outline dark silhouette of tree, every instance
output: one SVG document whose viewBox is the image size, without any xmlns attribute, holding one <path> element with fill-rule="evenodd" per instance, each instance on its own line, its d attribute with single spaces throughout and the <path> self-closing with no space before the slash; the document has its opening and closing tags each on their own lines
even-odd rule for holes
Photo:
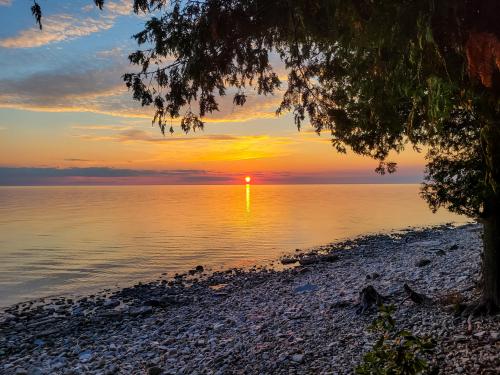
<svg viewBox="0 0 500 375">
<path fill-rule="evenodd" d="M 322 0 L 134 0 L 134 11 L 151 13 L 143 31 L 133 36 L 141 49 L 129 55 L 130 62 L 140 68 L 138 72 L 125 74 L 123 79 L 137 101 L 155 108 L 154 122 L 164 131 L 173 129 L 166 124 L 168 119 L 181 117 L 181 129 L 186 132 L 204 127 L 203 117 L 219 109 L 218 97 L 231 94 L 235 105 L 244 105 L 249 88 L 263 95 L 277 94 L 283 96 L 277 114 L 292 111 L 297 126 L 308 120 L 317 132 L 327 131 L 331 134 L 333 146 L 341 153 L 350 148 L 356 153 L 369 156 L 379 161 L 378 173 L 395 172 L 396 164 L 386 161 L 390 151 L 398 152 L 408 145 L 417 149 L 426 147 L 428 161 L 422 195 L 434 210 L 441 207 L 479 219 L 484 223 L 484 247 L 482 292 L 484 306 L 500 307 L 500 2 L 496 0 Z M 271 62 L 273 56 L 278 57 L 288 73 L 286 82 L 281 82 Z"/>
</svg>

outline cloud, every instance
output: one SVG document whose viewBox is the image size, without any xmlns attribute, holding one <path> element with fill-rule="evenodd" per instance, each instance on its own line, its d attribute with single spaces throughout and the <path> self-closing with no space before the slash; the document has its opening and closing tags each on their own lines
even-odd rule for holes
<svg viewBox="0 0 500 375">
<path fill-rule="evenodd" d="M 49 112 L 90 112 L 115 116 L 152 119 L 154 109 L 150 107 L 141 107 L 139 103 L 132 99 L 132 95 L 121 80 L 121 76 L 128 69 L 124 58 L 122 63 L 113 62 L 113 65 L 98 69 L 76 70 L 70 67 L 64 67 L 56 71 L 48 71 L 35 73 L 21 78 L 0 80 L 0 108 L 13 108 L 27 110 Z M 214 122 L 243 122 L 255 119 L 267 119 L 276 118 L 275 111 L 281 101 L 281 96 L 262 96 L 250 92 L 247 101 L 243 107 L 235 106 L 230 95 L 219 98 L 220 110 L 204 118 L 207 123 Z M 173 124 L 179 124 L 179 119 L 174 119 Z M 192 108 L 197 108 L 195 103 Z"/>
<path fill-rule="evenodd" d="M 0 6 L 10 6 L 12 4 L 12 0 L 0 0 Z"/>
<path fill-rule="evenodd" d="M 200 183 L 226 183 L 231 181 L 234 177 L 233 175 L 196 169 L 147 170 L 125 169 L 112 168 L 108 167 L 64 168 L 55 168 L 49 167 L 45 168 L 29 167 L 0 167 L 0 185 L 78 185 L 101 184 L 169 184 Z"/>
<path fill-rule="evenodd" d="M 10 75 L 17 78 L 7 78 L 0 81 L 0 108 L 11 108 L 23 110 L 50 112 L 88 112 L 121 117 L 152 119 L 154 112 L 153 107 L 141 107 L 139 102 L 133 100 L 120 77 L 126 72 L 132 70 L 126 57 L 128 50 L 127 44 L 98 52 L 93 55 L 88 56 L 77 66 L 72 65 L 60 66 L 55 69 L 29 74 Z M 119 17 L 131 14 L 133 0 L 106 1 L 104 10 L 100 11 L 90 3 L 82 9 L 88 13 L 72 14 L 57 14 L 44 16 L 44 31 L 38 30 L 34 24 L 31 28 L 23 30 L 14 36 L 0 39 L 0 46 L 11 48 L 23 48 L 34 47 L 77 38 L 111 28 Z M 220 122 L 243 122 L 256 119 L 275 119 L 275 111 L 281 99 L 279 95 L 266 97 L 258 95 L 254 92 L 249 92 L 247 102 L 244 107 L 234 106 L 232 95 L 219 98 L 220 111 L 203 118 L 207 123 Z M 179 124 L 180 120 L 175 118 L 172 123 Z"/>
<path fill-rule="evenodd" d="M 133 0 L 119 0 L 117 1 L 106 1 L 102 11 L 104 14 L 108 13 L 112 15 L 128 15 L 133 14 Z M 95 4 L 86 4 L 81 10 L 85 12 L 90 12 L 95 11 L 98 9 Z"/>
<path fill-rule="evenodd" d="M 113 15 L 121 15 L 123 16 L 133 14 L 133 0 L 121 0 L 117 1 L 110 1 L 105 3 L 105 7 L 103 11 L 111 13 Z"/>
<path fill-rule="evenodd" d="M 102 134 L 101 132 L 95 132 L 80 134 L 76 134 L 75 137 L 89 141 L 108 141 L 128 143 L 142 142 L 155 143 L 185 142 L 218 141 L 236 141 L 259 140 L 267 139 L 269 136 L 237 136 L 225 134 L 211 134 L 203 135 L 197 134 L 183 136 L 166 134 L 165 137 L 158 132 L 148 132 L 144 130 L 125 126 L 101 125 L 78 125 L 71 127 L 74 129 L 97 131 L 102 130 L 119 130 L 119 132 Z"/>
<path fill-rule="evenodd" d="M 58 101 L 66 98 L 71 99 L 79 97 L 84 98 L 89 97 L 114 95 L 122 86 L 119 73 L 120 69 L 115 67 L 110 69 L 91 70 L 76 72 L 68 71 L 64 72 L 41 72 L 33 74 L 23 79 L 8 79 L 0 80 L 0 95 L 6 95 L 17 96 L 26 100 L 31 100 L 31 104 L 52 105 L 56 106 Z"/>
<path fill-rule="evenodd" d="M 86 17 L 82 19 L 81 15 L 61 14 L 56 14 L 47 16 L 42 18 L 43 30 L 39 30 L 36 25 L 24 30 L 20 31 L 17 35 L 0 39 L 0 47 L 9 48 L 32 48 L 63 41 L 75 39 L 112 28 L 117 17 L 132 14 L 132 1 L 128 0 L 108 1 L 103 11 L 98 13 L 98 18 Z M 0 5 L 6 6 L 11 4 L 11 0 L 0 0 Z M 83 10 L 91 10 L 87 5 Z M 95 9 L 94 5 L 89 6 Z"/>
<path fill-rule="evenodd" d="M 126 130 L 131 128 L 131 126 L 127 125 L 95 125 L 89 124 L 91 125 L 74 125 L 70 127 L 73 129 L 96 130 L 112 130 L 119 131 Z"/>
<path fill-rule="evenodd" d="M 39 47 L 48 44 L 77 38 L 101 31 L 109 29 L 113 26 L 113 19 L 108 17 L 102 17 L 98 19 L 94 19 L 89 17 L 81 19 L 77 17 L 67 14 L 59 14 L 50 16 L 44 18 L 43 23 L 43 30 L 40 30 L 35 26 L 29 29 L 25 29 L 15 36 L 0 39 L 0 47 L 9 48 L 28 48 Z"/>
<path fill-rule="evenodd" d="M 121 81 L 122 66 L 113 66 L 108 68 L 77 71 L 61 69 L 61 71 L 38 72 L 28 76 L 16 79 L 6 79 L 0 80 L 0 107 L 50 112 L 87 112 L 106 113 L 118 115 L 124 106 L 118 103 L 124 100 L 128 92 Z M 130 109 L 139 107 L 129 98 Z M 145 113 L 141 117 L 147 117 Z"/>
<path fill-rule="evenodd" d="M 189 137 L 185 136 L 181 137 L 175 136 L 155 136 L 151 135 L 151 132 L 146 132 L 145 130 L 137 129 L 131 129 L 120 132 L 116 138 L 117 141 L 122 142 L 171 142 L 198 141 L 204 140 L 223 141 L 229 141 L 236 140 L 242 137 L 221 134 L 197 136 L 193 137 L 194 136 Z"/>
<path fill-rule="evenodd" d="M 0 185 L 96 185 L 157 184 L 228 184 L 241 183 L 243 175 L 239 173 L 229 173 L 199 169 L 174 169 L 160 170 L 122 169 L 106 167 L 65 168 L 9 167 L 0 167 Z M 267 184 L 356 183 L 418 183 L 422 181 L 422 171 L 414 168 L 398 174 L 389 176 L 380 176 L 369 170 L 363 170 L 325 171 L 313 173 L 301 173 L 284 171 L 280 172 L 257 172 L 247 171 L 256 183 Z"/>
</svg>

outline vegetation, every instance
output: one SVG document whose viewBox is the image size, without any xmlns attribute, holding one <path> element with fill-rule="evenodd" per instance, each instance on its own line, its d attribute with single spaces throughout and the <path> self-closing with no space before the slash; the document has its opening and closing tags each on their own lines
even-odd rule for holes
<svg viewBox="0 0 500 375">
<path fill-rule="evenodd" d="M 405 147 L 428 150 L 426 174 L 422 195 L 434 210 L 442 207 L 483 220 L 484 225 L 483 304 L 491 309 L 500 306 L 500 24 L 500 3 L 496 0 L 231 0 L 134 0 L 134 11 L 151 13 L 142 31 L 134 36 L 140 49 L 129 56 L 131 63 L 139 67 L 139 72 L 126 74 L 123 79 L 137 101 L 155 108 L 154 121 L 163 132 L 174 129 L 166 124 L 169 118 L 181 118 L 181 129 L 186 132 L 204 127 L 203 117 L 219 109 L 219 96 L 232 95 L 235 106 L 245 104 L 249 89 L 263 95 L 277 94 L 283 97 L 277 113 L 292 112 L 298 128 L 307 120 L 317 132 L 329 131 L 336 151 L 345 152 L 349 148 L 358 154 L 370 156 L 379 162 L 378 173 L 395 172 L 396 164 L 387 159 L 391 151 L 399 152 Z M 282 66 L 287 76 L 285 85 L 276 72 Z M 41 26 L 41 12 L 32 10 Z"/>
<path fill-rule="evenodd" d="M 365 354 L 363 358 L 363 362 L 355 368 L 355 373 L 359 375 L 406 375 L 429 374 L 437 373 L 436 369 L 430 366 L 427 360 L 428 354 L 432 352 L 435 346 L 434 340 L 430 338 L 421 338 L 405 330 L 396 330 L 396 323 L 391 315 L 394 311 L 396 307 L 381 305 L 379 315 L 370 328 L 380 334 L 371 351 Z"/>
</svg>

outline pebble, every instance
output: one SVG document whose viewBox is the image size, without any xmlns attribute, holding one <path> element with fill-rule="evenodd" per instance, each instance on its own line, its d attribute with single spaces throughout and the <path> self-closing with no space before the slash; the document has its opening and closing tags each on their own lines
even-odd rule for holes
<svg viewBox="0 0 500 375">
<path fill-rule="evenodd" d="M 415 264 L 417 267 L 424 267 L 432 263 L 430 259 L 422 259 L 418 260 Z"/>
<path fill-rule="evenodd" d="M 92 357 L 92 353 L 89 351 L 85 351 L 81 353 L 80 352 L 79 358 L 80 362 L 84 363 L 89 361 Z"/>
</svg>

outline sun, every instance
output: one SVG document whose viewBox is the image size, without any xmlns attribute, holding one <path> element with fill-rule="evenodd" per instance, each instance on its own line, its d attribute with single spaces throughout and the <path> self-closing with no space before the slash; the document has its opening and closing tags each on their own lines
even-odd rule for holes
<svg viewBox="0 0 500 375">
<path fill-rule="evenodd" d="M 245 179 L 245 181 L 247 184 L 251 182 L 251 177 L 250 176 L 246 176 Z"/>
</svg>

